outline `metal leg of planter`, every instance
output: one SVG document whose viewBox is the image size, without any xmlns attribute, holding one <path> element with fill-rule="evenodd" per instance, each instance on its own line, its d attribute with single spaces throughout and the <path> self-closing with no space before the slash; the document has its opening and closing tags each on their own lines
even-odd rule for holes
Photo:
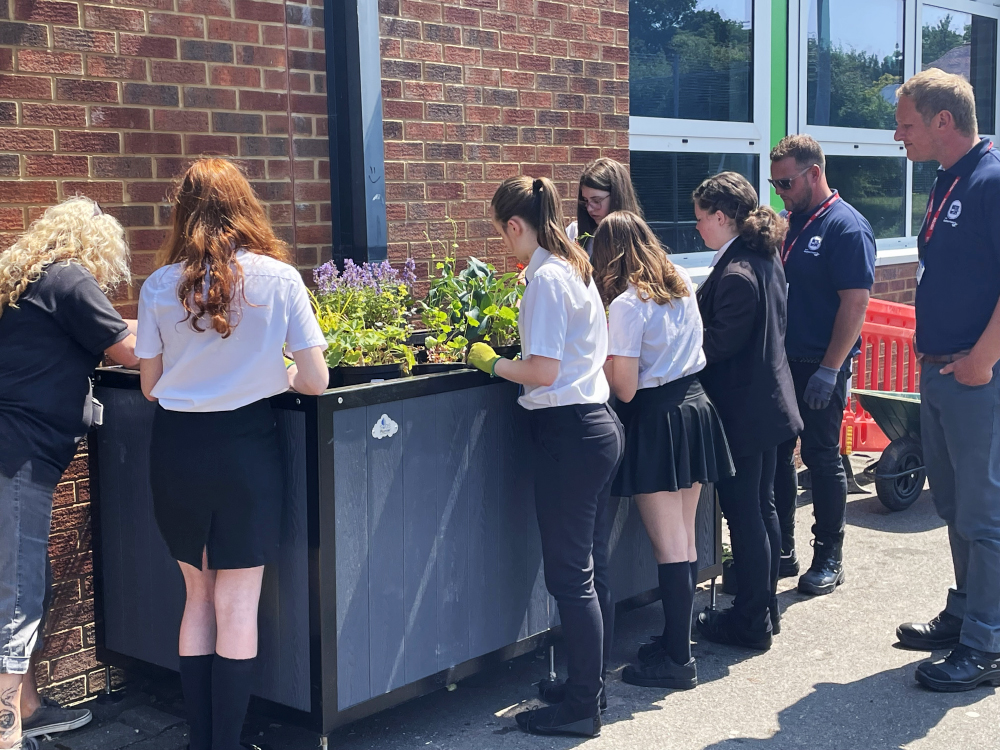
<svg viewBox="0 0 1000 750">
<path fill-rule="evenodd" d="M 121 700 L 122 696 L 120 695 L 114 695 L 112 691 L 112 683 L 111 666 L 104 666 L 105 686 L 103 692 L 97 697 L 97 702 L 101 704 L 116 703 Z"/>
<path fill-rule="evenodd" d="M 555 654 L 554 645 L 549 645 L 549 664 L 550 668 L 549 675 L 549 681 L 555 682 L 557 678 L 557 675 L 555 667 Z"/>
<path fill-rule="evenodd" d="M 321 735 L 319 745 L 322 750 L 328 750 L 329 744 L 329 738 L 325 735 Z"/>
<path fill-rule="evenodd" d="M 710 610 L 717 610 L 717 578 L 713 576 L 710 583 Z"/>
</svg>

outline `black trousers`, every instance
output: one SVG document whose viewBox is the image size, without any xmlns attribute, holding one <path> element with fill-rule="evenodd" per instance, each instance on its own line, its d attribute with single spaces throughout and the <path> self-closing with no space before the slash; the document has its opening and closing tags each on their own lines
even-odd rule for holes
<svg viewBox="0 0 1000 750">
<path fill-rule="evenodd" d="M 610 505 L 610 487 L 623 453 L 624 436 L 621 424 L 607 404 L 547 408 L 529 411 L 535 479 L 536 514 L 540 530 L 546 587 L 558 604 L 568 663 L 566 708 L 582 715 L 597 715 L 605 657 L 612 637 L 614 604 L 609 585 L 608 559 L 609 541 L 614 515 Z"/>
<path fill-rule="evenodd" d="M 738 590 L 732 606 L 743 627 L 757 634 L 770 628 L 769 606 L 776 603 L 776 591 L 780 550 L 780 530 L 773 497 L 776 449 L 772 448 L 763 452 L 733 458 L 736 469 L 735 476 L 718 482 L 716 486 L 721 509 L 728 523 Z"/>
<path fill-rule="evenodd" d="M 791 361 L 790 365 L 799 408 L 804 424 L 801 440 L 800 456 L 810 472 L 815 523 L 812 530 L 815 537 L 833 549 L 839 550 L 842 544 L 846 519 L 847 481 L 840 454 L 840 433 L 846 401 L 846 391 L 849 371 L 843 370 L 839 373 L 830 403 L 825 409 L 813 410 L 801 400 L 807 383 L 818 368 L 818 364 Z M 779 446 L 774 491 L 775 505 L 781 527 L 782 549 L 786 552 L 794 548 L 795 504 L 798 489 L 794 461 L 796 439 L 792 439 Z"/>
</svg>

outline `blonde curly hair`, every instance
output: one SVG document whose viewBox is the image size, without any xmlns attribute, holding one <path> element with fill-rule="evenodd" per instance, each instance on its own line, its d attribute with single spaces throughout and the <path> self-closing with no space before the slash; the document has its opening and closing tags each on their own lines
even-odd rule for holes
<svg viewBox="0 0 1000 750">
<path fill-rule="evenodd" d="M 0 317 L 7 306 L 14 307 L 29 285 L 40 278 L 46 265 L 62 261 L 75 261 L 92 274 L 100 286 L 106 293 L 123 281 L 129 280 L 129 253 L 122 226 L 115 218 L 102 212 L 97 203 L 87 197 L 74 197 L 48 209 L 28 229 L 9 250 L 0 254 Z"/>
</svg>

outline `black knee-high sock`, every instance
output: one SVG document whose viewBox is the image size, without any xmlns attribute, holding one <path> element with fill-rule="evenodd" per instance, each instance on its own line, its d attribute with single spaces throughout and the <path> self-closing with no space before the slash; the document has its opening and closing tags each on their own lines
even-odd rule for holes
<svg viewBox="0 0 1000 750">
<path fill-rule="evenodd" d="M 242 728 L 247 712 L 254 666 L 257 658 L 234 660 L 217 655 L 213 666 L 212 679 L 212 750 L 242 750 L 239 743 Z"/>
<path fill-rule="evenodd" d="M 699 565 L 697 561 L 690 561 L 690 568 L 692 581 L 692 585 L 695 589 L 697 587 L 698 581 Z"/>
<path fill-rule="evenodd" d="M 691 564 L 687 562 L 658 564 L 658 574 L 665 619 L 662 643 L 668 655 L 678 664 L 685 664 L 691 659 L 690 641 L 694 586 L 691 575 Z"/>
<path fill-rule="evenodd" d="M 189 750 L 212 750 L 212 674 L 215 654 L 205 655 L 180 657 L 180 674 L 186 714 L 188 719 L 190 733 Z"/>
</svg>

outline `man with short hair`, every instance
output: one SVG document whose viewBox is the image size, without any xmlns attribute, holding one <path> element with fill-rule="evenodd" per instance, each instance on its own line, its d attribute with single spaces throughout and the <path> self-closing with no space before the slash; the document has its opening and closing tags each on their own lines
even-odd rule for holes
<svg viewBox="0 0 1000 750">
<path fill-rule="evenodd" d="M 804 426 L 801 436 L 801 458 L 810 471 L 815 522 L 812 528 L 814 552 L 809 570 L 799 578 L 798 590 L 811 595 L 829 594 L 845 580 L 842 553 L 846 513 L 847 481 L 840 454 L 840 434 L 850 378 L 852 357 L 860 351 L 860 334 L 874 278 L 875 244 L 872 229 L 866 219 L 829 187 L 825 173 L 825 157 L 819 144 L 808 135 L 791 135 L 782 139 L 771 152 L 771 183 L 786 207 L 789 229 L 781 252 L 788 288 L 786 350 Z M 799 570 L 794 538 L 796 497 L 798 488 L 794 459 L 795 438 L 779 446 L 775 482 L 775 504 L 782 530 L 782 554 L 778 572 L 781 577 L 796 576 Z"/>
<path fill-rule="evenodd" d="M 1000 155 L 989 141 L 979 138 L 973 89 L 962 77 L 931 68 L 909 79 L 899 90 L 895 139 L 903 142 L 910 161 L 937 161 L 940 165 L 918 238 L 919 258 L 916 299 L 916 346 L 921 362 L 921 434 L 925 465 L 936 510 L 947 524 L 957 584 L 949 592 L 945 610 L 927 623 L 905 623 L 896 630 L 901 645 L 919 649 L 953 648 L 944 660 L 922 662 L 916 672 L 917 681 L 934 690 L 951 692 L 969 690 L 985 682 L 1000 685 L 1000 379 L 997 365 L 1000 353 Z"/>
</svg>

